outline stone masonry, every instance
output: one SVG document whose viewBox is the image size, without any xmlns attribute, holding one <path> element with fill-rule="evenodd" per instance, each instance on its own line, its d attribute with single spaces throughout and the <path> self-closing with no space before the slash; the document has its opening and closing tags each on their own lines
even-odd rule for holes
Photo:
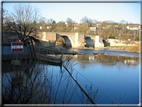
<svg viewBox="0 0 142 107">
<path fill-rule="evenodd" d="M 96 36 L 92 35 L 87 35 L 80 33 L 76 33 L 62 32 L 41 32 L 43 33 L 39 32 L 41 33 L 37 33 L 40 34 L 40 37 L 41 35 L 44 41 L 49 41 L 56 42 L 57 39 L 62 36 L 67 36 L 68 38 L 71 42 L 72 47 L 75 48 L 79 48 L 84 47 L 85 38 L 88 37 L 90 37 L 91 41 L 92 39 L 94 43 L 93 42 L 94 47 L 104 47 L 103 38 L 101 36 L 97 35 Z"/>
</svg>

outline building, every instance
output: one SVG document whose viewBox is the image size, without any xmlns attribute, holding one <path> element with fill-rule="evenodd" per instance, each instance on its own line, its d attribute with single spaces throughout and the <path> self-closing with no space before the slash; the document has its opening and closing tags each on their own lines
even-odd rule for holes
<svg viewBox="0 0 142 107">
<path fill-rule="evenodd" d="M 51 28 L 51 24 L 49 23 L 45 23 L 44 26 L 46 26 L 47 29 Z"/>
<path fill-rule="evenodd" d="M 140 24 L 128 24 L 127 27 L 127 29 L 132 30 L 140 30 Z"/>
<path fill-rule="evenodd" d="M 74 30 L 77 30 L 78 29 L 78 25 L 80 24 L 77 23 L 73 23 Z"/>
<path fill-rule="evenodd" d="M 51 24 L 50 23 L 46 23 L 42 25 L 40 25 L 40 29 L 46 28 L 49 29 L 51 28 Z"/>
<path fill-rule="evenodd" d="M 98 27 L 102 25 L 102 22 L 97 22 L 96 25 L 96 27 Z"/>
<path fill-rule="evenodd" d="M 90 30 L 92 31 L 96 31 L 97 27 L 96 25 L 92 25 L 91 27 L 90 25 Z"/>
</svg>

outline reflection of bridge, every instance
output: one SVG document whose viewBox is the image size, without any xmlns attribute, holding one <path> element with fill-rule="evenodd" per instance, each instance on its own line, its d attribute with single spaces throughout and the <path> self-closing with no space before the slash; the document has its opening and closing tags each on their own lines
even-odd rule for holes
<svg viewBox="0 0 142 107">
<path fill-rule="evenodd" d="M 78 33 L 60 32 L 62 33 L 50 32 L 40 32 L 36 35 L 39 36 L 37 35 L 42 35 L 43 40 L 47 40 L 57 42 L 57 41 L 59 38 L 63 38 L 67 47 L 85 47 L 83 46 L 90 47 L 104 47 L 104 38 L 100 36 L 96 35 L 95 36 L 93 35 L 89 35 Z"/>
</svg>

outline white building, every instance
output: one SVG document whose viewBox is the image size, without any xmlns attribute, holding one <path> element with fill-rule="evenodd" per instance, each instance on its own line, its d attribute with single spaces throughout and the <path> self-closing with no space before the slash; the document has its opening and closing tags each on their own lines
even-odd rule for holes
<svg viewBox="0 0 142 107">
<path fill-rule="evenodd" d="M 94 26 L 90 26 L 90 30 L 92 31 L 96 31 L 97 28 L 96 25 L 92 25 Z"/>
<path fill-rule="evenodd" d="M 140 30 L 140 25 L 138 24 L 128 24 L 127 27 L 127 29 L 132 30 Z"/>
</svg>

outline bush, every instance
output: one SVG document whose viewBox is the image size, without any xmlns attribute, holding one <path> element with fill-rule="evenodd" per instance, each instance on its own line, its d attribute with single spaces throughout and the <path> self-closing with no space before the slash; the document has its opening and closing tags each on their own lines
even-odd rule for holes
<svg viewBox="0 0 142 107">
<path fill-rule="evenodd" d="M 116 38 L 112 35 L 111 35 L 108 37 L 113 39 Z"/>
<path fill-rule="evenodd" d="M 137 38 L 134 40 L 139 41 L 139 37 L 135 37 Z"/>
</svg>

